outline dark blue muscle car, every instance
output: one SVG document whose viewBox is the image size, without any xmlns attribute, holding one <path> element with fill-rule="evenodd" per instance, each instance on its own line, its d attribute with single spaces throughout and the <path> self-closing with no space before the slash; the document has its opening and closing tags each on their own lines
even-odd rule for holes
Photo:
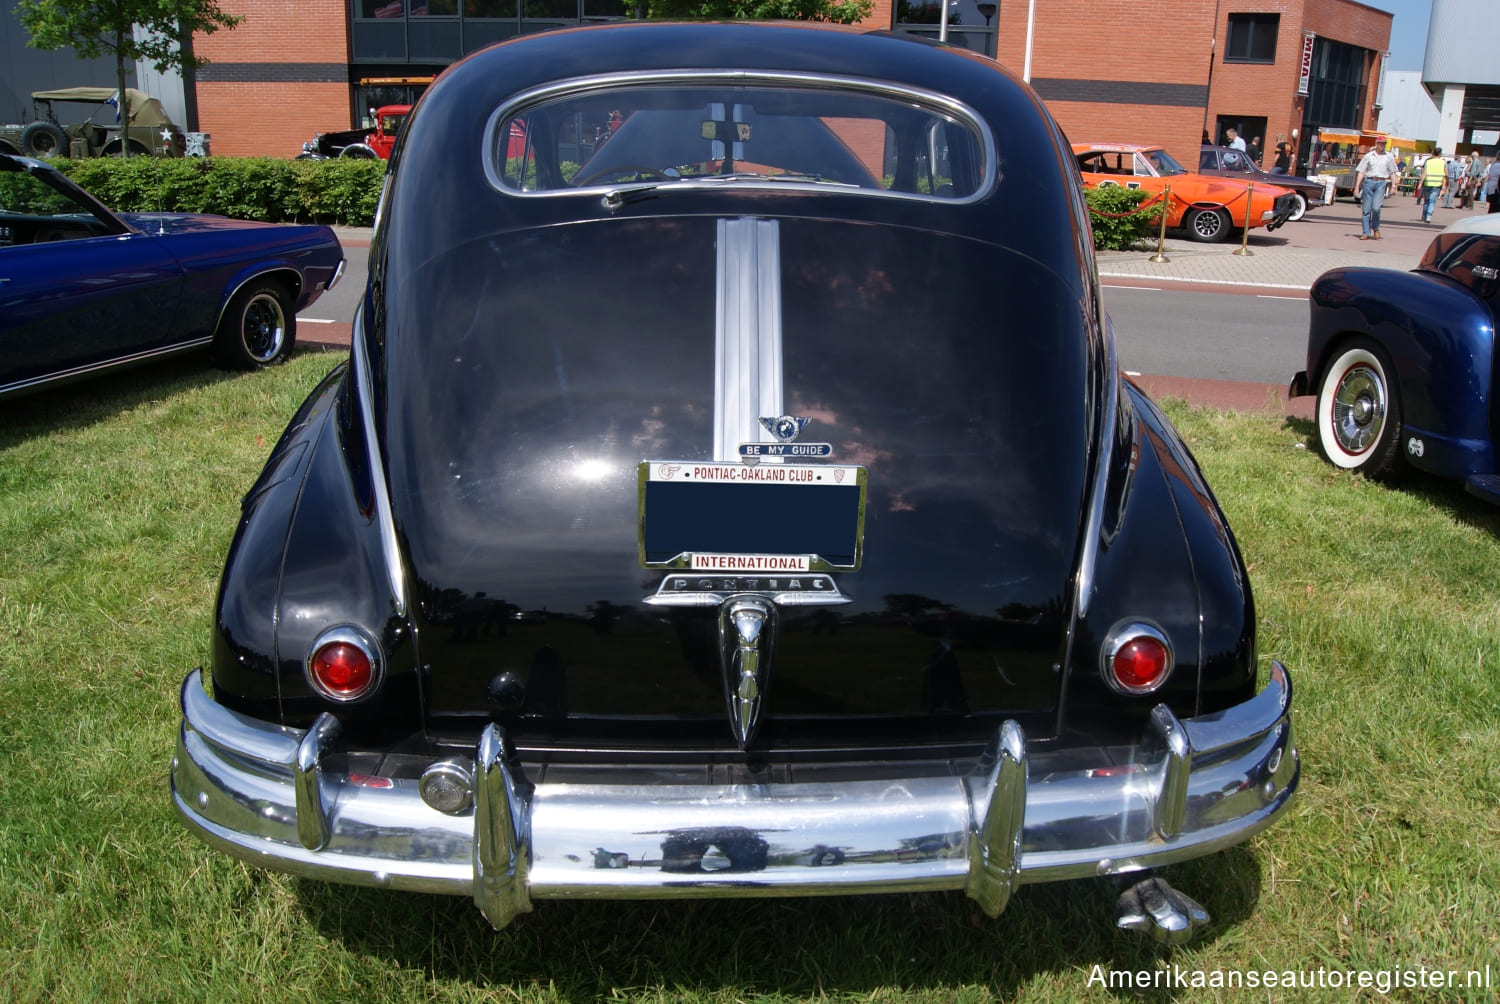
<svg viewBox="0 0 1500 1004">
<path fill-rule="evenodd" d="M 1380 479 L 1409 468 L 1464 482 L 1470 492 L 1492 503 L 1500 503 L 1500 470 L 1497 466 L 1496 430 L 1500 423 L 1500 375 L 1496 372 L 1495 332 L 1500 316 L 1500 214 L 1462 219 L 1438 234 L 1413 272 L 1353 267 L 1326 271 L 1313 285 L 1306 369 L 1293 376 L 1290 396 L 1317 395 L 1316 418 L 1319 443 L 1326 457 L 1335 465 Z"/>
<path fill-rule="evenodd" d="M 1286 669 L 1257 661 L 1252 593 L 1235 539 L 1192 457 L 1164 415 L 1118 371 L 1077 170 L 1066 140 L 1033 91 L 983 56 L 886 33 L 741 23 L 621 25 L 534 34 L 478 52 L 446 70 L 415 107 L 393 155 L 349 360 L 306 400 L 250 493 L 221 578 L 210 668 L 187 676 L 172 781 L 177 811 L 208 844 L 261 866 L 336 881 L 470 896 L 497 927 L 546 898 L 764 896 L 962 889 L 996 915 L 1019 884 L 1091 876 L 1120 880 L 1119 924 L 1180 941 L 1207 915 L 1152 870 L 1244 841 L 1281 815 L 1299 782 Z"/>
<path fill-rule="evenodd" d="M 294 346 L 296 315 L 336 281 L 345 261 L 337 238 L 328 227 L 262 224 L 206 215 L 114 213 L 49 164 L 17 156 L 0 155 L 0 396 L 206 347 L 223 368 L 252 369 L 285 359 Z"/>
</svg>

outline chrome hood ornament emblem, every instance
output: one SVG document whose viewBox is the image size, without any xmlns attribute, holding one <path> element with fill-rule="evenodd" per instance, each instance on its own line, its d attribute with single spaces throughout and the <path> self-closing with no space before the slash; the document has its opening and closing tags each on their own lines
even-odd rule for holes
<svg viewBox="0 0 1500 1004">
<path fill-rule="evenodd" d="M 775 443 L 741 443 L 739 449 L 740 458 L 747 463 L 757 463 L 761 458 L 776 457 L 787 457 L 800 459 L 829 457 L 834 451 L 830 443 L 796 443 L 798 436 L 814 420 L 810 417 L 783 415 L 758 417 L 759 424 L 774 439 Z"/>
<path fill-rule="evenodd" d="M 813 420 L 809 417 L 780 416 L 778 417 L 759 417 L 759 424 L 779 442 L 788 443 L 794 441 L 806 426 Z"/>
<path fill-rule="evenodd" d="M 719 626 L 726 707 L 732 731 L 740 749 L 744 750 L 755 736 L 768 683 L 776 624 L 776 605 L 766 597 L 754 595 L 736 595 L 726 599 L 720 608 Z"/>
</svg>

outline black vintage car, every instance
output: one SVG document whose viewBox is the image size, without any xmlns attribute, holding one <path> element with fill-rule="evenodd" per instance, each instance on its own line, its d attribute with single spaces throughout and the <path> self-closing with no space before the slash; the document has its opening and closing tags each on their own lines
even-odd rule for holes
<svg viewBox="0 0 1500 1004">
<path fill-rule="evenodd" d="M 1288 220 L 1293 222 L 1301 220 L 1310 207 L 1320 206 L 1332 201 L 1331 191 L 1323 184 L 1297 175 L 1272 173 L 1262 170 L 1246 152 L 1231 148 L 1205 144 L 1201 146 L 1198 173 L 1205 175 L 1229 177 L 1253 182 L 1257 185 L 1272 185 L 1287 189 L 1295 196 L 1296 206 Z"/>
<path fill-rule="evenodd" d="M 1207 916 L 1151 870 L 1246 840 L 1285 810 L 1298 782 L 1287 670 L 1270 662 L 1260 689 L 1251 588 L 1231 531 L 1189 452 L 1157 407 L 1121 376 L 1100 298 L 1084 201 L 1067 142 L 1032 90 L 982 56 L 884 33 L 753 24 L 608 26 L 532 35 L 474 54 L 443 73 L 412 113 L 392 159 L 351 353 L 298 411 L 248 496 L 221 582 L 209 674 L 188 675 L 172 783 L 178 812 L 208 843 L 255 864 L 333 881 L 469 895 L 497 928 L 543 898 L 760 896 L 962 889 L 996 915 L 1018 884 L 1090 876 L 1121 879 L 1120 923 L 1178 941 Z"/>
</svg>

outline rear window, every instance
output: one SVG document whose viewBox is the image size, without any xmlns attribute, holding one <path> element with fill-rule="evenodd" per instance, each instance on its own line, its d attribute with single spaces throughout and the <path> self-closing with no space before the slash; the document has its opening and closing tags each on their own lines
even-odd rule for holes
<svg viewBox="0 0 1500 1004">
<path fill-rule="evenodd" d="M 549 193 L 643 185 L 730 185 L 814 187 L 941 200 L 973 199 L 988 185 L 995 161 L 988 132 L 968 109 L 945 97 L 858 81 L 795 79 L 754 81 L 736 73 L 730 81 L 676 78 L 581 82 L 572 90 L 524 98 L 503 107 L 491 117 L 486 139 L 487 171 L 493 184 L 510 193 Z"/>
</svg>

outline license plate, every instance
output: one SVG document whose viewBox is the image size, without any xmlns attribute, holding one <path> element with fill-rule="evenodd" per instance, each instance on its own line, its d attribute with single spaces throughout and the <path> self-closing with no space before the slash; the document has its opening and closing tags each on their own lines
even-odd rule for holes
<svg viewBox="0 0 1500 1004">
<path fill-rule="evenodd" d="M 638 468 L 640 561 L 643 567 L 681 569 L 739 574 L 856 571 L 861 565 L 868 471 L 864 467 L 840 465 L 702 463 L 686 461 L 642 461 Z"/>
</svg>

